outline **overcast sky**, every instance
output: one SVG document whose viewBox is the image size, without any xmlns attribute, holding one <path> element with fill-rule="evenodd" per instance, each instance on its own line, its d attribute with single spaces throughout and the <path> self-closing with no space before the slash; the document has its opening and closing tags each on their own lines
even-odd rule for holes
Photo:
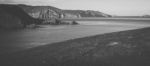
<svg viewBox="0 0 150 66">
<path fill-rule="evenodd" d="M 2 4 L 6 3 L 5 4 L 9 3 L 18 4 L 22 4 L 37 5 L 49 5 L 57 7 L 63 9 L 73 9 L 88 10 L 95 10 L 103 12 L 108 14 L 115 15 L 123 15 L 127 16 L 134 15 L 132 16 L 141 15 L 150 14 L 150 0 L 0 0 L 1 5 Z"/>
</svg>

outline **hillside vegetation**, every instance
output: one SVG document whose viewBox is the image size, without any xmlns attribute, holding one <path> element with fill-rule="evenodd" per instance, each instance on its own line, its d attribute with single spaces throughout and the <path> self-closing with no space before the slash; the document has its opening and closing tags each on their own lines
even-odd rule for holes
<svg viewBox="0 0 150 66">
<path fill-rule="evenodd" d="M 0 27 L 3 28 L 21 28 L 26 27 L 26 25 L 34 24 L 38 22 L 38 20 L 30 16 L 25 12 L 23 11 L 25 10 L 21 10 L 23 9 L 15 5 L 7 5 L 1 4 L 0 7 Z"/>
</svg>

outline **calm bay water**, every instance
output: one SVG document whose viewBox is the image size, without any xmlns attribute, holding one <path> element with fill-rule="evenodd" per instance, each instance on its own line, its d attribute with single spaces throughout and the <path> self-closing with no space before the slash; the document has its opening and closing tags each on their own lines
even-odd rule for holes
<svg viewBox="0 0 150 66">
<path fill-rule="evenodd" d="M 4 32 L 6 31 L 0 32 L 0 54 L 9 53 L 10 53 L 27 49 L 43 45 L 46 45 L 51 43 L 63 41 L 71 39 L 79 38 L 88 36 L 92 36 L 94 35 L 108 33 L 120 31 L 129 30 L 137 29 L 146 27 L 150 27 L 150 20 L 142 21 L 143 20 L 137 21 L 129 21 L 124 20 L 120 21 L 112 21 L 108 20 L 102 21 L 98 20 L 100 21 L 77 21 L 81 24 L 79 25 L 68 25 L 54 26 L 46 25 L 42 25 L 41 24 L 42 28 L 32 29 L 27 29 L 15 31 L 10 31 Z"/>
</svg>

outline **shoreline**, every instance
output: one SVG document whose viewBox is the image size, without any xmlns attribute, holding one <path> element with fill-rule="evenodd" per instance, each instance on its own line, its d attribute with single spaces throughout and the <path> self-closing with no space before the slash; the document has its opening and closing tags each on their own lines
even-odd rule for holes
<svg viewBox="0 0 150 66">
<path fill-rule="evenodd" d="M 108 66 L 114 66 L 112 65 L 119 66 L 140 66 L 142 65 L 149 66 L 150 64 L 148 61 L 150 61 L 149 52 L 150 54 L 150 44 L 149 46 L 150 40 L 149 42 L 150 36 L 150 28 L 143 28 L 141 29 L 131 30 L 118 32 L 108 33 L 106 34 L 93 36 L 81 38 L 70 40 L 65 41 L 43 46 L 37 47 L 27 50 L 23 51 L 8 55 L 2 56 L 2 59 L 0 60 L 5 59 L 1 62 L 4 64 L 13 66 L 14 65 L 26 65 L 31 66 L 35 65 L 42 66 L 50 66 L 48 65 L 57 66 L 81 66 L 88 66 L 86 65 L 95 66 L 101 66 L 99 65 Z"/>
<path fill-rule="evenodd" d="M 86 18 L 82 17 L 84 18 L 67 18 L 61 19 L 59 20 L 66 21 L 70 21 L 74 20 L 79 21 L 95 21 L 93 20 L 98 21 L 123 21 L 121 20 L 130 21 L 142 21 L 149 22 L 150 20 L 150 18 L 123 18 L 109 17 L 110 18 L 106 17 L 84 17 Z"/>
</svg>

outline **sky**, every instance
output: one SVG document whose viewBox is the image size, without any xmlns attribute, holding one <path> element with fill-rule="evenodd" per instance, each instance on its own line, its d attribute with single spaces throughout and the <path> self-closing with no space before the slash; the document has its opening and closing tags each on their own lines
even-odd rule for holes
<svg viewBox="0 0 150 66">
<path fill-rule="evenodd" d="M 36 5 L 46 5 L 46 6 L 48 5 L 57 7 L 63 9 L 79 10 L 94 10 L 98 11 L 112 15 L 125 16 L 135 16 L 148 15 L 146 14 L 150 15 L 150 0 L 0 0 L 0 4 L 21 4 Z"/>
</svg>

